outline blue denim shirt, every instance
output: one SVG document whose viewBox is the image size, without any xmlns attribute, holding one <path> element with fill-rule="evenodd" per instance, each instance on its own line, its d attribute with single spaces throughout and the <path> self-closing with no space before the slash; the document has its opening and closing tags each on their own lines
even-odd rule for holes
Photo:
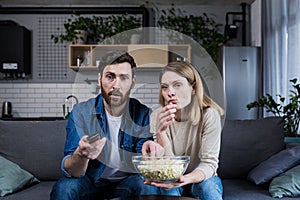
<svg viewBox="0 0 300 200">
<path fill-rule="evenodd" d="M 66 128 L 67 133 L 64 151 L 64 156 L 61 167 L 64 175 L 70 177 L 68 173 L 64 168 L 64 162 L 67 157 L 71 156 L 78 146 L 80 138 L 85 135 L 91 135 L 97 132 L 103 137 L 110 138 L 109 129 L 103 101 L 103 97 L 100 93 L 97 97 L 88 100 L 88 101 L 77 104 L 75 104 L 73 109 L 69 116 L 68 122 Z M 136 99 L 130 98 L 127 104 L 125 113 L 123 115 L 118 137 L 118 142 L 123 169 L 130 173 L 134 171 L 131 160 L 131 157 L 136 154 L 140 154 L 144 142 L 148 140 L 153 140 L 152 136 L 150 133 L 149 122 L 149 118 L 151 110 Z M 89 176 L 96 182 L 100 179 L 103 172 L 106 166 L 105 164 L 107 159 L 107 152 L 109 143 L 107 141 L 98 159 L 90 160 L 88 166 L 86 173 Z"/>
</svg>

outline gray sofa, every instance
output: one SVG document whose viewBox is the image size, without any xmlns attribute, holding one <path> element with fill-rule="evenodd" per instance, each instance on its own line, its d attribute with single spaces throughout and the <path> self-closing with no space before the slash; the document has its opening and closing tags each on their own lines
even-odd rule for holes
<svg viewBox="0 0 300 200">
<path fill-rule="evenodd" d="M 65 130 L 66 120 L 46 121 L 8 121 L 0 120 L 0 155 L 18 165 L 23 169 L 29 172 L 41 182 L 39 182 L 21 189 L 13 193 L 0 198 L 2 200 L 45 200 L 49 198 L 49 194 L 53 185 L 57 179 L 61 177 L 60 168 L 60 164 L 63 153 L 63 149 L 65 138 Z M 222 141 L 220 157 L 220 166 L 218 172 L 223 181 L 224 193 L 224 200 L 242 199 L 260 200 L 275 199 L 270 196 L 268 189 L 268 184 L 258 186 L 247 180 L 248 173 L 257 165 L 285 148 L 282 132 L 283 131 L 282 124 L 278 118 L 267 118 L 269 119 L 251 120 L 244 120 L 226 121 L 222 133 Z M 283 198 L 284 200 L 289 199 L 300 199 L 300 198 Z"/>
<path fill-rule="evenodd" d="M 224 192 L 223 199 L 226 200 L 269 200 L 277 198 L 272 198 L 269 192 L 269 185 L 272 179 L 272 173 L 276 178 L 275 174 L 281 175 L 280 170 L 285 171 L 290 167 L 299 165 L 300 161 L 300 144 L 284 143 L 283 128 L 282 118 L 270 117 L 268 118 L 253 120 L 227 120 L 224 125 L 222 132 L 221 149 L 220 153 L 218 175 L 222 178 Z M 264 177 L 266 183 L 257 185 L 252 181 L 262 182 Z M 290 198 L 286 197 L 281 199 L 285 200 L 290 199 L 300 199 L 300 195 L 299 197 Z M 273 162 L 274 158 L 278 158 L 278 161 Z M 271 180 L 267 181 L 266 182 L 267 178 Z M 273 160 L 269 159 L 273 157 Z"/>
</svg>

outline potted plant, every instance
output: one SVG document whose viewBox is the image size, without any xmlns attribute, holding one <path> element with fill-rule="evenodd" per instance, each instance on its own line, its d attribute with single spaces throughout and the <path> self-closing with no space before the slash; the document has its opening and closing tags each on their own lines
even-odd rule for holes
<svg viewBox="0 0 300 200">
<path fill-rule="evenodd" d="M 76 14 L 71 17 L 72 18 L 67 19 L 66 23 L 64 23 L 64 26 L 65 32 L 56 35 L 54 34 L 51 35 L 51 39 L 55 42 L 54 43 L 62 42 L 67 41 L 65 42 L 80 43 L 85 43 L 87 39 L 87 35 L 90 28 L 94 23 L 92 19 L 88 17 L 84 17 Z M 58 32 L 59 31 L 61 29 L 57 28 Z"/>
<path fill-rule="evenodd" d="M 94 37 L 94 42 L 99 43 L 110 37 L 114 36 L 112 39 L 115 41 L 108 41 L 119 44 L 125 43 L 129 43 L 131 35 L 126 34 L 122 34 L 118 35 L 116 34 L 126 31 L 134 29 L 136 29 L 142 26 L 142 22 L 138 19 L 131 15 L 125 14 L 121 14 L 123 15 L 111 15 L 105 18 L 98 16 L 94 16 L 94 22 L 95 27 L 93 27 L 91 32 L 92 36 L 93 39 Z"/>
<path fill-rule="evenodd" d="M 275 95 L 278 96 L 280 102 L 276 102 L 270 94 L 266 94 L 266 96 L 261 97 L 259 100 L 252 102 L 247 105 L 248 110 L 255 107 L 262 107 L 266 109 L 266 112 L 271 112 L 275 116 L 279 116 L 283 118 L 285 134 L 285 136 L 290 137 L 299 137 L 300 135 L 299 131 L 300 115 L 300 84 L 297 83 L 297 79 L 296 78 L 289 81 L 294 84 L 292 85 L 293 89 L 291 90 L 289 95 L 288 102 L 286 103 L 284 102 L 288 99 L 278 94 L 279 95 Z"/>
<path fill-rule="evenodd" d="M 157 21 L 159 27 L 163 27 L 167 29 L 171 29 L 182 33 L 187 35 L 191 37 L 205 48 L 214 61 L 217 61 L 218 57 L 219 47 L 227 42 L 229 38 L 220 33 L 220 29 L 222 26 L 222 24 L 216 23 L 214 19 L 204 12 L 201 16 L 187 15 L 186 12 L 178 8 L 176 10 L 173 3 L 171 8 L 167 10 L 159 9 L 155 6 L 154 9 L 158 13 L 159 17 Z M 172 40 L 176 42 L 180 42 L 180 38 L 175 37 L 173 38 L 171 37 Z"/>
<path fill-rule="evenodd" d="M 79 30 L 85 30 L 87 34 L 87 43 L 98 43 L 102 42 L 106 39 L 124 31 L 137 28 L 142 26 L 142 22 L 138 19 L 131 15 L 125 14 L 121 15 L 111 15 L 107 17 L 97 16 L 90 17 L 86 17 L 78 15 L 72 16 L 72 18 L 69 18 L 66 23 L 64 23 L 65 32 L 56 35 L 54 34 L 51 35 L 51 39 L 56 43 L 65 41 L 75 43 L 79 39 L 84 39 L 84 36 L 78 36 Z M 119 41 L 113 41 L 116 42 L 129 41 L 129 38 L 113 38 Z"/>
</svg>

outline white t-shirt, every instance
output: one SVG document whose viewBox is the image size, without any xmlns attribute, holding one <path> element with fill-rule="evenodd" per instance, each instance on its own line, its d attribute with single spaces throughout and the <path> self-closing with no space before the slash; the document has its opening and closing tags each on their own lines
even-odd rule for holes
<svg viewBox="0 0 300 200">
<path fill-rule="evenodd" d="M 109 154 L 110 159 L 109 159 L 108 163 L 105 163 L 107 167 L 105 169 L 103 173 L 102 178 L 116 180 L 116 179 L 120 179 L 124 177 L 121 172 L 119 174 L 118 170 L 121 168 L 121 164 L 119 152 L 118 139 L 119 131 L 122 119 L 122 115 L 117 117 L 110 115 L 106 110 L 106 114 L 108 123 L 110 139 L 107 138 L 107 142 L 109 149 Z"/>
</svg>

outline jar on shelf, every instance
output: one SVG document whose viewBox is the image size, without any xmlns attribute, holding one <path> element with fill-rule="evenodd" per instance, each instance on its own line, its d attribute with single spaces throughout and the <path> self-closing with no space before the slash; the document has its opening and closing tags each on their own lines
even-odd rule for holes
<svg viewBox="0 0 300 200">
<path fill-rule="evenodd" d="M 78 66 L 78 67 L 82 65 L 83 60 L 81 56 L 79 54 L 76 58 L 76 66 Z"/>
</svg>

